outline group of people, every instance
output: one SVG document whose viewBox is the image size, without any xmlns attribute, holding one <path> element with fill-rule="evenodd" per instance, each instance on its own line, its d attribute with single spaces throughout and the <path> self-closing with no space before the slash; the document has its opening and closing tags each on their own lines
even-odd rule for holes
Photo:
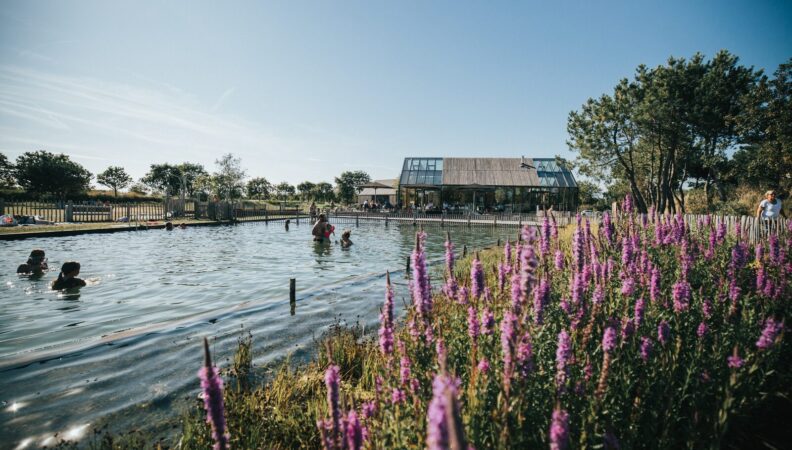
<svg viewBox="0 0 792 450">
<path fill-rule="evenodd" d="M 362 205 L 362 209 L 367 211 L 370 210 L 374 210 L 387 209 L 385 210 L 393 209 L 393 206 L 388 200 L 384 204 L 378 203 L 375 199 L 370 202 L 367 200 L 365 200 Z"/>
<path fill-rule="evenodd" d="M 87 282 L 77 277 L 80 272 L 80 263 L 75 261 L 67 261 L 62 266 L 57 279 L 53 281 L 51 286 L 53 290 L 60 290 L 84 287 Z M 41 276 L 49 269 L 45 252 L 40 249 L 33 249 L 26 262 L 18 266 L 16 274 L 23 275 Z"/>
<path fill-rule="evenodd" d="M 319 214 L 317 219 L 312 229 L 313 240 L 316 242 L 330 242 L 330 236 L 335 234 L 335 227 L 328 222 L 326 216 L 323 214 Z M 351 236 L 351 230 L 344 230 L 342 233 L 340 243 L 343 248 L 347 248 L 352 245 Z"/>
</svg>

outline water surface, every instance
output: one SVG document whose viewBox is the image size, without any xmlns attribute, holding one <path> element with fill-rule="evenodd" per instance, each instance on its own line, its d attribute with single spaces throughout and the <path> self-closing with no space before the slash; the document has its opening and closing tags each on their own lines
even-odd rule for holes
<svg viewBox="0 0 792 450">
<path fill-rule="evenodd" d="M 374 331 L 384 294 L 384 271 L 392 271 L 398 305 L 409 296 L 403 269 L 414 242 L 415 229 L 412 225 L 382 224 L 338 225 L 351 227 L 354 245 L 346 250 L 335 244 L 316 244 L 310 240 L 310 226 L 304 222 L 286 231 L 280 222 L 167 230 L 155 230 L 0 242 L 0 406 L 0 441 L 10 448 L 51 444 L 54 433 L 80 439 L 96 424 L 110 419 L 116 429 L 146 428 L 178 415 L 186 400 L 197 392 L 196 372 L 201 362 L 200 339 L 209 336 L 220 366 L 226 364 L 243 329 L 253 333 L 255 365 L 273 364 L 289 353 L 304 359 L 310 353 L 313 340 L 337 319 L 360 323 Z M 52 291 L 48 288 L 62 262 L 79 260 L 88 285 L 75 296 Z M 451 235 L 460 250 L 465 243 L 470 249 L 488 246 L 516 230 L 452 227 Z M 45 249 L 52 269 L 39 279 L 20 277 L 13 272 L 33 248 Z M 428 259 L 441 260 L 445 228 L 428 229 Z M 288 298 L 289 278 L 297 278 L 297 302 L 293 315 Z"/>
</svg>

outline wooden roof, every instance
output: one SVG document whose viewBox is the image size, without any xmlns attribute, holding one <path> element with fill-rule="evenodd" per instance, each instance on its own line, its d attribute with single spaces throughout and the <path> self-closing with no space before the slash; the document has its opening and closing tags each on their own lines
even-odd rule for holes
<svg viewBox="0 0 792 450">
<path fill-rule="evenodd" d="M 527 169 L 520 166 L 522 162 L 520 158 L 443 158 L 443 185 L 462 186 L 515 186 L 520 187 L 541 186 L 536 169 L 532 168 Z M 534 166 L 532 158 L 524 158 L 527 164 Z"/>
</svg>

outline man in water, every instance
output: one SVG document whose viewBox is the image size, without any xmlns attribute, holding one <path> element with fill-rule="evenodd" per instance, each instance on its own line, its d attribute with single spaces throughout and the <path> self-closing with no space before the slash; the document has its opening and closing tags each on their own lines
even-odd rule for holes
<svg viewBox="0 0 792 450">
<path fill-rule="evenodd" d="M 39 249 L 32 250 L 26 263 L 19 265 L 17 269 L 17 274 L 41 274 L 43 271 L 48 269 L 47 261 L 44 250 Z"/>
<path fill-rule="evenodd" d="M 326 238 L 329 241 L 329 235 L 334 232 L 334 228 L 328 223 L 325 214 L 320 214 L 316 223 L 312 229 L 313 240 L 316 242 L 324 242 Z"/>
</svg>

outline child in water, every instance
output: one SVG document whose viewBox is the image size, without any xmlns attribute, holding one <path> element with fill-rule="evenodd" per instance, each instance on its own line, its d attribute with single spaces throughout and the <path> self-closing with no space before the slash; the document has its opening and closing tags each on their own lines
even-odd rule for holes
<svg viewBox="0 0 792 450">
<path fill-rule="evenodd" d="M 47 261 L 44 250 L 39 249 L 32 250 L 26 263 L 19 265 L 17 269 L 17 274 L 39 274 L 48 269 Z"/>
<path fill-rule="evenodd" d="M 61 272 L 56 280 L 52 284 L 52 290 L 59 290 L 83 287 L 86 286 L 86 282 L 82 279 L 76 278 L 80 271 L 80 263 L 75 261 L 69 261 L 62 264 Z"/>
<path fill-rule="evenodd" d="M 341 244 L 342 248 L 346 248 L 350 247 L 353 243 L 350 239 L 351 235 L 351 230 L 346 230 L 342 233 L 341 238 Z"/>
</svg>

